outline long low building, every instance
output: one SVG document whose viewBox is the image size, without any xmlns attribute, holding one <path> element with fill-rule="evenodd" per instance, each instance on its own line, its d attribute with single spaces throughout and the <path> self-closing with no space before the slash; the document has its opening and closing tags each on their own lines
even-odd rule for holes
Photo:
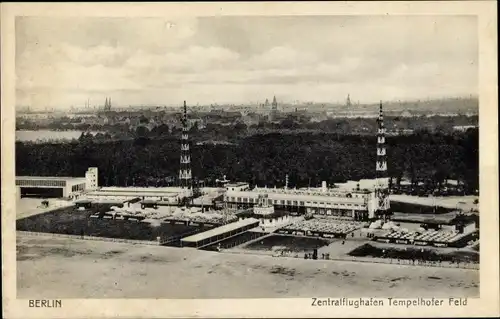
<svg viewBox="0 0 500 319">
<path fill-rule="evenodd" d="M 86 195 L 87 199 L 105 201 L 105 200 L 116 201 L 126 201 L 137 198 L 149 204 L 166 205 L 177 205 L 180 201 L 183 198 L 192 196 L 192 190 L 186 188 L 176 187 L 101 187 L 100 189 L 89 192 Z M 201 188 L 202 196 L 194 199 L 194 205 L 199 206 L 211 206 L 214 199 L 221 195 L 224 189 L 214 188 Z"/>
<path fill-rule="evenodd" d="M 40 197 L 54 197 L 58 198 L 63 197 L 69 197 L 75 194 L 82 192 L 86 189 L 86 178 L 58 177 L 30 176 L 18 176 L 16 179 L 16 186 L 18 189 L 18 196 L 25 197 L 29 197 L 33 196 Z"/>
<path fill-rule="evenodd" d="M 177 204 L 181 198 L 187 196 L 187 192 L 188 190 L 176 187 L 103 187 L 98 190 L 93 191 L 86 194 L 86 198 L 93 200 L 130 200 L 136 198 L 143 200 L 150 200 L 163 202 L 173 204 Z"/>
<path fill-rule="evenodd" d="M 200 248 L 207 245 L 212 244 L 216 242 L 227 238 L 236 235 L 240 234 L 259 225 L 259 220 L 252 218 L 248 218 L 232 223 L 228 224 L 200 233 L 181 239 L 181 247 L 191 247 Z"/>
<path fill-rule="evenodd" d="M 351 217 L 355 219 L 363 219 L 375 217 L 375 213 L 379 208 L 379 202 L 376 197 L 374 191 L 364 190 L 351 190 L 329 189 L 323 188 L 322 190 L 262 188 L 253 188 L 255 189 L 233 190 L 228 190 L 224 196 L 227 207 L 238 208 L 249 208 L 255 206 L 259 200 L 259 196 L 267 196 L 268 205 L 272 205 L 279 210 L 284 210 L 304 214 L 308 213 L 324 215 L 342 216 Z"/>
<path fill-rule="evenodd" d="M 98 169 L 92 166 L 85 174 L 85 177 L 68 177 L 46 176 L 16 176 L 16 189 L 18 197 L 41 197 L 64 198 L 79 197 L 83 192 L 95 189 L 97 184 Z"/>
</svg>

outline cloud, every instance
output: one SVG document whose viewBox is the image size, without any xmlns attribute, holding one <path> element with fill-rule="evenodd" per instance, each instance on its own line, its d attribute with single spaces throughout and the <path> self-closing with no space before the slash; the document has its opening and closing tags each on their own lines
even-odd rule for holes
<svg viewBox="0 0 500 319">
<path fill-rule="evenodd" d="M 282 69 L 293 68 L 297 66 L 306 66 L 318 61 L 317 57 L 312 53 L 305 51 L 298 51 L 285 46 L 277 46 L 251 58 L 247 63 L 249 68 L 260 69 Z"/>
<path fill-rule="evenodd" d="M 238 54 L 224 48 L 216 47 L 208 47 L 192 46 L 180 51 L 170 51 L 163 54 L 151 54 L 143 50 L 139 50 L 130 55 L 125 63 L 124 67 L 134 70 L 158 69 L 164 72 L 198 72 L 216 68 L 222 68 L 236 62 L 239 58 Z"/>
<path fill-rule="evenodd" d="M 76 64 L 86 66 L 101 65 L 111 67 L 121 67 L 128 56 L 127 52 L 124 48 L 105 45 L 100 45 L 85 49 L 79 47 L 66 44 L 62 44 L 61 47 L 67 61 Z"/>
<path fill-rule="evenodd" d="M 20 18 L 16 23 L 16 82 L 19 104 L 58 105 L 80 104 L 88 97 L 98 100 L 113 94 L 113 100 L 124 105 L 149 103 L 174 104 L 187 97 L 201 103 L 230 102 L 239 103 L 279 94 L 283 98 L 292 100 L 303 99 L 343 100 L 349 92 L 353 98 L 364 101 L 475 93 L 477 89 L 477 22 L 474 18 L 460 17 L 335 17 L 240 17 L 189 19 L 86 18 L 66 19 Z"/>
</svg>

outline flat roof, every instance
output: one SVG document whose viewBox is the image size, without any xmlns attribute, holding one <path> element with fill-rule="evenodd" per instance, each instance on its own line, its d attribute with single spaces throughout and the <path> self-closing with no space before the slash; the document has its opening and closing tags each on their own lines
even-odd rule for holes
<svg viewBox="0 0 500 319">
<path fill-rule="evenodd" d="M 105 192 L 142 192 L 146 193 L 150 192 L 177 193 L 179 193 L 187 191 L 187 189 L 183 189 L 179 187 L 103 187 L 99 190 Z"/>
<path fill-rule="evenodd" d="M 237 182 L 235 183 L 230 183 L 226 184 L 226 186 L 233 187 L 242 186 L 249 185 L 248 183 L 242 182 Z"/>
<path fill-rule="evenodd" d="M 16 180 L 56 180 L 75 181 L 86 180 L 86 178 L 84 177 L 68 177 L 46 176 L 16 176 Z"/>
<path fill-rule="evenodd" d="M 141 204 L 157 204 L 158 202 L 157 200 L 153 200 L 148 199 L 140 201 Z"/>
<path fill-rule="evenodd" d="M 182 242 L 197 242 L 216 236 L 247 226 L 257 223 L 258 225 L 259 220 L 252 218 L 241 220 L 236 222 L 220 226 L 201 233 L 200 233 L 181 239 Z"/>
<path fill-rule="evenodd" d="M 416 214 L 402 213 L 394 212 L 391 219 L 395 221 L 410 222 L 424 223 L 431 224 L 450 224 L 457 216 L 457 212 L 454 212 L 442 214 Z"/>
<path fill-rule="evenodd" d="M 167 193 L 158 191 L 154 192 L 148 192 L 136 191 L 130 190 L 132 191 L 96 191 L 90 192 L 86 195 L 95 196 L 130 196 L 134 197 L 149 196 L 170 197 L 174 197 L 180 195 L 177 193 Z"/>
</svg>

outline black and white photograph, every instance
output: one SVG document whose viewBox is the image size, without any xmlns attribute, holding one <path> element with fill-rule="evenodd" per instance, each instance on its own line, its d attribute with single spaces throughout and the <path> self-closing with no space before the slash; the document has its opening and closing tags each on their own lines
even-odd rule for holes
<svg viewBox="0 0 500 319">
<path fill-rule="evenodd" d="M 412 300 L 412 306 L 466 306 L 471 299 L 481 297 L 480 256 L 480 219 L 486 208 L 480 202 L 480 142 L 479 17 L 471 14 L 417 14 L 232 15 L 223 13 L 215 15 L 166 16 L 15 16 L 13 29 L 15 40 L 15 127 L 11 191 L 15 207 L 15 298 L 29 301 L 29 307 L 60 308 L 67 299 L 222 299 L 309 298 L 309 306 L 348 307 L 398 306 L 397 299 Z"/>
</svg>

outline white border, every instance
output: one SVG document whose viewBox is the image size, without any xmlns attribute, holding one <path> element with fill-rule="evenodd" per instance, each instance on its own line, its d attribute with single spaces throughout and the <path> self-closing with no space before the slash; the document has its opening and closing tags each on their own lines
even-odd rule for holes
<svg viewBox="0 0 500 319">
<path fill-rule="evenodd" d="M 439 317 L 494 316 L 499 314 L 498 204 L 497 57 L 497 22 L 495 1 L 423 2 L 318 2 L 198 3 L 63 3 L 56 4 L 26 3 L 21 4 L 1 3 L 2 93 L 2 151 L 1 155 L 2 175 L 2 235 L 3 315 L 7 318 L 47 318 L 146 317 L 150 318 L 169 317 L 360 317 Z M 348 308 L 310 307 L 311 299 L 275 299 L 193 300 L 71 299 L 63 300 L 64 308 L 28 308 L 26 300 L 16 300 L 15 218 L 14 171 L 15 89 L 14 60 L 14 17 L 19 15 L 32 16 L 83 16 L 130 17 L 246 15 L 389 15 L 478 15 L 479 31 L 480 161 L 481 255 L 480 288 L 481 299 L 469 299 L 467 307 L 433 307 L 395 308 L 384 307 L 370 308 Z"/>
</svg>

